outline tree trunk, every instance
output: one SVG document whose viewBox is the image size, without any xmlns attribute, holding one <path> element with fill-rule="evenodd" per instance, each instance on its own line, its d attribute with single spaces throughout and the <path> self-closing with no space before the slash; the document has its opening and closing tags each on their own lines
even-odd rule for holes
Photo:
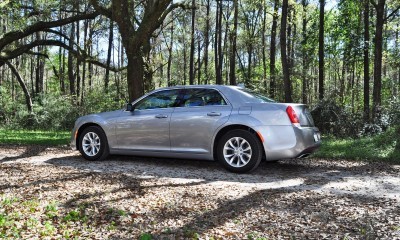
<svg viewBox="0 0 400 240">
<path fill-rule="evenodd" d="M 282 67 L 284 84 L 285 100 L 285 102 L 292 102 L 291 90 L 290 75 L 288 62 L 287 57 L 287 50 L 286 29 L 287 25 L 288 5 L 288 0 L 283 0 L 282 8 L 281 29 L 280 33 L 281 55 Z"/>
<path fill-rule="evenodd" d="M 36 63 L 36 88 L 35 92 L 38 94 L 43 92 L 44 78 L 44 63 L 41 56 L 38 55 L 36 58 L 37 62 Z M 37 32 L 36 34 L 36 38 L 37 40 L 41 40 L 42 38 L 42 33 Z M 43 47 L 41 46 L 38 47 L 38 51 L 40 54 L 43 50 Z"/>
<path fill-rule="evenodd" d="M 364 54 L 364 90 L 363 88 L 364 94 L 364 120 L 365 122 L 369 122 L 370 115 L 369 100 L 370 102 L 369 93 L 369 81 L 370 77 L 369 68 L 369 38 L 370 40 L 369 31 L 369 0 L 364 0 L 364 50 L 363 48 Z"/>
<path fill-rule="evenodd" d="M 168 47 L 168 53 L 167 70 L 167 86 L 171 86 L 171 75 L 172 57 L 172 53 L 174 38 L 174 24 L 172 21 L 171 25 L 170 36 L 170 43 Z"/>
<path fill-rule="evenodd" d="M 65 77 L 66 61 L 66 52 L 65 47 L 62 52 L 63 52 L 62 55 L 62 72 L 63 74 L 61 78 L 61 92 L 64 96 L 66 94 L 65 83 Z M 66 39 L 63 39 L 63 43 L 66 44 Z"/>
<path fill-rule="evenodd" d="M 263 2 L 263 11 L 262 30 L 262 51 L 262 56 L 263 74 L 263 82 L 264 90 L 266 93 L 267 89 L 267 72 L 266 53 L 266 41 L 265 37 L 266 33 L 266 23 L 267 11 L 266 4 L 265 0 Z"/>
<path fill-rule="evenodd" d="M 231 34 L 231 45 L 230 56 L 229 77 L 229 81 L 230 85 L 236 85 L 236 61 L 237 41 L 237 35 L 238 15 L 238 0 L 233 0 L 234 16 L 234 22 L 233 31 Z"/>
<path fill-rule="evenodd" d="M 197 73 L 198 85 L 202 84 L 201 83 L 201 63 L 202 65 L 201 58 L 201 44 L 199 39 L 197 42 L 197 62 L 198 66 L 197 69 Z"/>
<path fill-rule="evenodd" d="M 79 103 L 80 95 L 80 86 L 81 82 L 80 69 L 81 61 L 78 57 L 76 60 L 76 97 L 78 103 Z M 76 42 L 79 47 L 80 45 L 80 23 L 78 20 L 76 23 Z M 79 10 L 79 4 L 77 1 L 76 6 L 76 10 Z"/>
<path fill-rule="evenodd" d="M 295 67 L 295 40 L 297 33 L 296 17 L 296 10 L 293 6 L 292 11 L 293 17 L 291 23 L 293 30 L 292 29 L 291 41 L 291 45 L 289 46 L 291 50 L 289 55 L 290 61 L 289 67 L 290 69 L 290 74 L 292 74 L 293 70 L 294 65 Z"/>
<path fill-rule="evenodd" d="M 35 92 L 34 87 L 35 87 L 34 80 L 34 71 L 35 73 L 34 64 L 34 58 L 31 58 L 30 61 L 30 75 L 31 91 L 31 96 L 34 96 Z"/>
<path fill-rule="evenodd" d="M 195 0 L 192 0 L 192 6 L 191 25 L 191 36 L 190 51 L 189 70 L 189 84 L 192 85 L 194 84 L 195 75 L 194 70 L 194 58 L 195 44 L 194 40 L 195 30 Z"/>
<path fill-rule="evenodd" d="M 303 11 L 302 22 L 302 101 L 305 105 L 306 104 L 308 103 L 307 99 L 308 85 L 307 73 L 308 63 L 308 59 L 306 50 L 307 40 L 307 19 L 306 17 L 308 1 L 306 0 L 302 0 Z"/>
<path fill-rule="evenodd" d="M 58 58 L 59 62 L 59 70 L 58 68 L 59 74 L 60 90 L 63 95 L 64 91 L 63 93 L 64 88 L 64 70 L 63 61 L 62 63 L 63 58 L 62 54 L 63 52 L 63 48 L 61 47 L 59 47 Z M 59 32 L 62 33 L 63 33 L 63 29 L 61 25 L 59 28 Z M 61 12 L 61 8 L 59 11 L 59 18 L 61 19 L 62 17 Z M 61 36 L 59 36 L 59 41 L 61 42 L 63 41 L 63 37 Z"/>
<path fill-rule="evenodd" d="M 24 93 L 26 105 L 29 113 L 33 112 L 32 111 L 32 102 L 31 97 L 27 88 L 22 78 L 16 68 L 8 61 L 5 62 L 15 76 L 22 89 Z"/>
<path fill-rule="evenodd" d="M 276 64 L 275 66 L 276 58 L 276 41 L 278 14 L 278 0 L 274 0 L 274 6 L 273 19 L 271 31 L 270 55 L 270 92 L 270 96 L 271 98 L 275 98 L 275 87 L 276 89 L 275 82 L 275 76 Z"/>
<path fill-rule="evenodd" d="M 215 40 L 215 62 L 216 80 L 216 84 L 222 84 L 222 60 L 223 62 L 222 55 L 222 14 L 223 14 L 221 1 L 217 1 L 216 20 L 216 26 L 215 35 L 216 33 Z"/>
<path fill-rule="evenodd" d="M 70 93 L 71 95 L 75 95 L 75 77 L 73 63 L 73 57 L 72 53 L 69 52 L 68 55 L 68 74 L 70 86 Z M 70 34 L 69 47 L 72 48 L 74 47 L 75 31 L 75 24 L 73 23 L 72 22 L 71 27 Z"/>
<path fill-rule="evenodd" d="M 111 57 L 114 34 L 113 35 L 114 29 L 114 21 L 110 19 L 109 33 L 108 48 L 107 59 L 106 64 L 107 66 L 105 74 L 104 84 L 104 88 L 105 92 L 108 92 L 109 80 L 109 74 L 110 70 L 109 69 L 111 61 Z"/>
<path fill-rule="evenodd" d="M 245 81 L 246 79 L 246 84 L 244 85 L 249 86 L 251 81 L 251 77 L 252 73 L 251 74 L 252 60 L 253 47 L 252 43 L 249 43 L 247 47 L 248 51 L 248 57 L 247 64 L 248 62 L 247 71 L 246 77 Z"/>
<path fill-rule="evenodd" d="M 289 77 L 292 73 L 291 69 L 292 65 L 292 61 L 291 57 L 292 51 L 291 53 L 292 37 L 292 26 L 293 14 L 293 10 L 291 6 L 288 6 L 287 29 L 287 59 L 289 75 Z"/>
<path fill-rule="evenodd" d="M 85 101 L 84 100 L 85 90 L 86 70 L 86 67 L 87 63 L 85 62 L 83 62 L 82 75 L 82 85 L 81 98 L 81 102 Z M 84 23 L 84 40 L 83 38 L 84 44 L 84 52 L 87 52 L 87 43 L 88 25 L 88 21 L 90 20 L 85 20 Z"/>
<path fill-rule="evenodd" d="M 209 40 L 210 22 L 210 0 L 207 0 L 206 15 L 206 27 L 204 36 L 205 40 L 204 53 L 204 68 L 205 80 L 205 84 L 208 84 L 209 80 L 208 69 L 208 52 Z"/>
<path fill-rule="evenodd" d="M 397 88 L 396 92 L 395 97 L 399 97 L 400 93 L 400 64 L 398 65 L 397 76 Z M 397 25 L 396 34 L 396 46 L 397 54 L 399 54 L 399 40 L 400 42 L 399 35 L 399 24 Z M 400 145 L 400 140 L 399 143 L 398 145 Z M 400 130 L 400 127 L 399 128 Z"/>
<path fill-rule="evenodd" d="M 318 86 L 319 92 L 319 98 L 321 101 L 324 97 L 324 10 L 325 0 L 320 0 L 319 23 L 319 49 L 318 53 L 319 57 L 319 82 Z"/>
<path fill-rule="evenodd" d="M 373 100 L 373 113 L 372 111 L 374 122 L 378 116 L 380 110 L 381 100 L 382 78 L 381 73 L 382 75 L 382 61 L 383 39 L 383 32 L 385 5 L 385 0 L 379 0 L 377 5 L 375 5 L 376 15 L 375 43 L 374 50 L 374 77 Z"/>
<path fill-rule="evenodd" d="M 130 98 L 131 102 L 138 98 L 144 94 L 143 88 L 144 70 L 144 62 L 143 58 L 140 54 L 139 55 L 140 51 L 135 51 L 128 48 L 126 48 L 126 52 L 128 61 L 127 71 L 128 87 L 128 91 Z"/>
<path fill-rule="evenodd" d="M 88 38 L 90 39 L 88 49 L 89 55 L 92 55 L 93 53 L 93 36 L 94 34 L 93 25 L 92 21 L 89 21 L 89 34 Z M 89 88 L 90 90 L 92 86 L 93 72 L 93 65 L 92 63 L 88 63 L 88 82 Z"/>
</svg>

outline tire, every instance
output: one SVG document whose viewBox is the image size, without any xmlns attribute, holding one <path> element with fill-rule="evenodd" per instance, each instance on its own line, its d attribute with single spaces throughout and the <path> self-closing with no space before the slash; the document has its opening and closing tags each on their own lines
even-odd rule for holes
<svg viewBox="0 0 400 240">
<path fill-rule="evenodd" d="M 98 161 L 103 160 L 107 158 L 109 154 L 109 149 L 108 142 L 106 136 L 104 132 L 100 127 L 96 126 L 91 126 L 86 128 L 85 128 L 79 137 L 79 150 L 83 157 L 87 160 L 94 161 Z"/>
<path fill-rule="evenodd" d="M 263 153 L 262 155 L 263 148 L 257 136 L 250 132 L 245 130 L 238 129 L 236 130 L 232 130 L 222 136 L 218 143 L 217 148 L 217 153 L 218 161 L 228 170 L 232 172 L 239 173 L 244 173 L 252 171 L 256 169 L 260 163 L 262 159 Z"/>
</svg>

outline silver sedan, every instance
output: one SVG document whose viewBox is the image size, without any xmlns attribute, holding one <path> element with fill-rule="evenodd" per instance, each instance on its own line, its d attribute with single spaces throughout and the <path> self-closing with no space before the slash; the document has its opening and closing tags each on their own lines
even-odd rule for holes
<svg viewBox="0 0 400 240">
<path fill-rule="evenodd" d="M 103 160 L 110 154 L 116 154 L 159 157 L 200 159 L 205 160 L 218 160 L 224 167 L 233 172 L 243 173 L 255 170 L 263 158 L 267 161 L 306 157 L 320 146 L 320 135 L 318 129 L 314 125 L 313 120 L 306 105 L 300 104 L 277 103 L 266 97 L 247 89 L 234 86 L 212 85 L 202 86 L 182 86 L 158 89 L 147 94 L 132 103 L 127 105 L 126 109 L 89 115 L 78 118 L 72 131 L 71 145 L 73 149 L 79 150 L 86 160 Z"/>
</svg>

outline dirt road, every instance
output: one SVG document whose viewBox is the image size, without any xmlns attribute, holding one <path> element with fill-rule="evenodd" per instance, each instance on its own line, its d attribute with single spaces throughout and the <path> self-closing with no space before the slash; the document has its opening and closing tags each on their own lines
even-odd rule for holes
<svg viewBox="0 0 400 240">
<path fill-rule="evenodd" d="M 13 233 L 12 226 L 19 228 L 19 237 L 36 237 L 65 238 L 67 233 L 71 237 L 100 239 L 109 238 L 121 239 L 134 238 L 148 234 L 155 239 L 180 239 L 184 238 L 217 239 L 286 239 L 291 237 L 317 239 L 400 239 L 400 166 L 389 164 L 316 159 L 288 160 L 275 163 L 262 163 L 258 169 L 250 174 L 235 174 L 227 172 L 216 162 L 168 159 L 113 156 L 105 162 L 88 162 L 66 147 L 51 148 L 40 146 L 0 146 L 0 196 L 4 199 L 17 199 L 8 207 L 0 208 L 0 216 L 7 216 L 15 221 L 2 229 L 0 220 L 0 231 L 7 236 Z M 36 202 L 34 210 L 29 214 L 38 221 L 34 228 L 28 228 L 26 218 L 12 218 L 18 211 L 24 217 L 24 209 L 29 201 Z M 57 206 L 51 217 L 48 213 L 49 204 Z M 43 232 L 49 225 L 53 226 L 52 231 Z"/>
</svg>

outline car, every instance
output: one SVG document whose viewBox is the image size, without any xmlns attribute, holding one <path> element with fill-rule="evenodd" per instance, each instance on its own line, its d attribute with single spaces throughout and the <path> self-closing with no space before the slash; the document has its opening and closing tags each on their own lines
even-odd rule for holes
<svg viewBox="0 0 400 240">
<path fill-rule="evenodd" d="M 217 160 L 227 169 L 232 172 L 241 173 L 249 172 L 257 168 L 262 160 L 271 161 L 306 157 L 320 147 L 321 143 L 319 130 L 315 126 L 307 104 L 278 103 L 271 99 L 244 87 L 220 85 L 197 85 L 195 86 L 180 86 L 157 89 L 130 103 L 123 109 L 84 116 L 77 119 L 72 131 L 71 144 L 72 148 L 79 151 L 86 160 L 104 160 L 110 154 L 171 158 L 179 158 L 209 160 Z"/>
</svg>

